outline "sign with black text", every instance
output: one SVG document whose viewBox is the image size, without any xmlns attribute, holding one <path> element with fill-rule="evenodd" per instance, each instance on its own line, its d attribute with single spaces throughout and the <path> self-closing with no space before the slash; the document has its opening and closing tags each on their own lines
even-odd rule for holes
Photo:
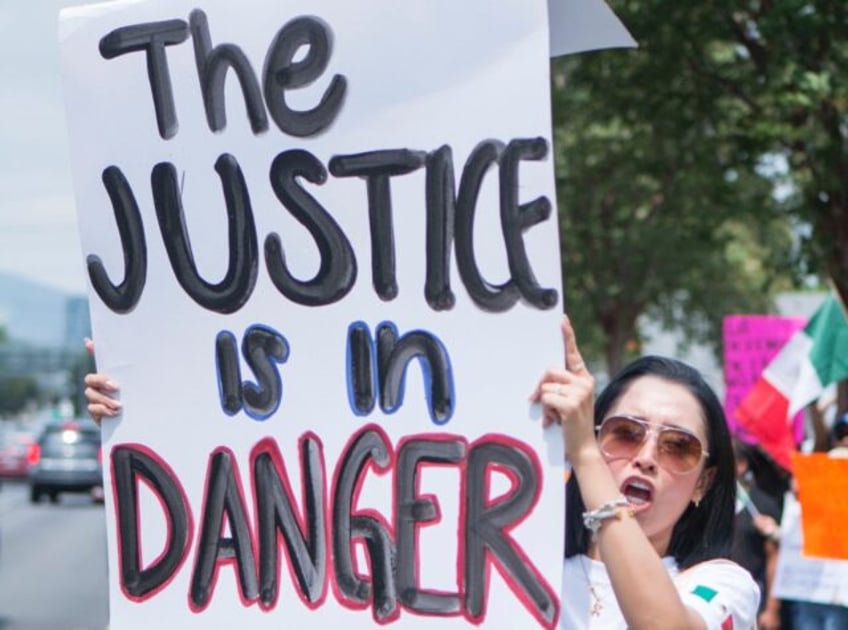
<svg viewBox="0 0 848 630">
<path fill-rule="evenodd" d="M 527 398 L 546 365 L 562 363 L 560 264 L 551 139 L 546 0 L 311 1 L 126 0 L 63 11 L 61 22 L 65 90 L 82 245 L 86 256 L 98 369 L 120 384 L 121 417 L 103 420 L 112 628 L 201 628 L 246 623 L 252 628 L 420 626 L 555 627 L 558 620 L 563 535 L 562 445 L 556 429 L 545 433 Z"/>
</svg>

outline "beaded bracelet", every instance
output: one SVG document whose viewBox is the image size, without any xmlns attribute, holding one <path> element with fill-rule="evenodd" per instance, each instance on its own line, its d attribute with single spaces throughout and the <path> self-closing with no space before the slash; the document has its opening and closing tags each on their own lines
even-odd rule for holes
<svg viewBox="0 0 848 630">
<path fill-rule="evenodd" d="M 631 509 L 624 509 L 629 507 L 629 502 L 623 496 L 619 496 L 617 499 L 604 503 L 597 509 L 585 512 L 582 515 L 584 526 L 591 531 L 592 540 L 594 543 L 597 539 L 598 533 L 604 521 L 611 518 L 617 518 L 621 520 L 626 516 L 632 517 L 635 512 Z"/>
</svg>

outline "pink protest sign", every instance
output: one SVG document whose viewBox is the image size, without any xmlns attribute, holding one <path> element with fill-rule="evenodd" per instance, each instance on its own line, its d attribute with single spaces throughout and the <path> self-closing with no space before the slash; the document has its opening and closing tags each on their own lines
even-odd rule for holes
<svg viewBox="0 0 848 630">
<path fill-rule="evenodd" d="M 731 315 L 724 318 L 723 326 L 725 398 L 724 407 L 730 429 L 733 434 L 745 440 L 746 436 L 735 415 L 735 410 L 759 378 L 763 370 L 788 340 L 793 333 L 805 325 L 804 318 L 769 315 Z M 802 414 L 794 419 L 793 430 L 796 441 L 803 439 L 803 427 Z"/>
</svg>

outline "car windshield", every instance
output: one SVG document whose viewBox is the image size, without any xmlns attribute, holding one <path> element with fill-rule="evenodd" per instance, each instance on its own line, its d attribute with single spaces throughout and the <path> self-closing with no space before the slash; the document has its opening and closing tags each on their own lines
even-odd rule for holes
<svg viewBox="0 0 848 630">
<path fill-rule="evenodd" d="M 41 442 L 42 455 L 46 457 L 58 456 L 63 457 L 96 457 L 100 444 L 100 437 L 97 431 L 83 431 L 72 428 L 64 429 L 60 428 L 46 432 Z"/>
</svg>

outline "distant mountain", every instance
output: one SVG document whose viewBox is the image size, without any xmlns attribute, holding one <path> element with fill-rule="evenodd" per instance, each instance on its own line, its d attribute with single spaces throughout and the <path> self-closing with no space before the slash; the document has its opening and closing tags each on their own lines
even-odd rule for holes
<svg viewBox="0 0 848 630">
<path fill-rule="evenodd" d="M 82 337 L 89 333 L 90 327 L 87 299 L 84 295 L 70 293 L 12 274 L 0 272 L 0 326 L 4 327 L 9 338 L 38 346 L 51 348 L 60 347 L 78 348 L 82 342 Z"/>
</svg>

